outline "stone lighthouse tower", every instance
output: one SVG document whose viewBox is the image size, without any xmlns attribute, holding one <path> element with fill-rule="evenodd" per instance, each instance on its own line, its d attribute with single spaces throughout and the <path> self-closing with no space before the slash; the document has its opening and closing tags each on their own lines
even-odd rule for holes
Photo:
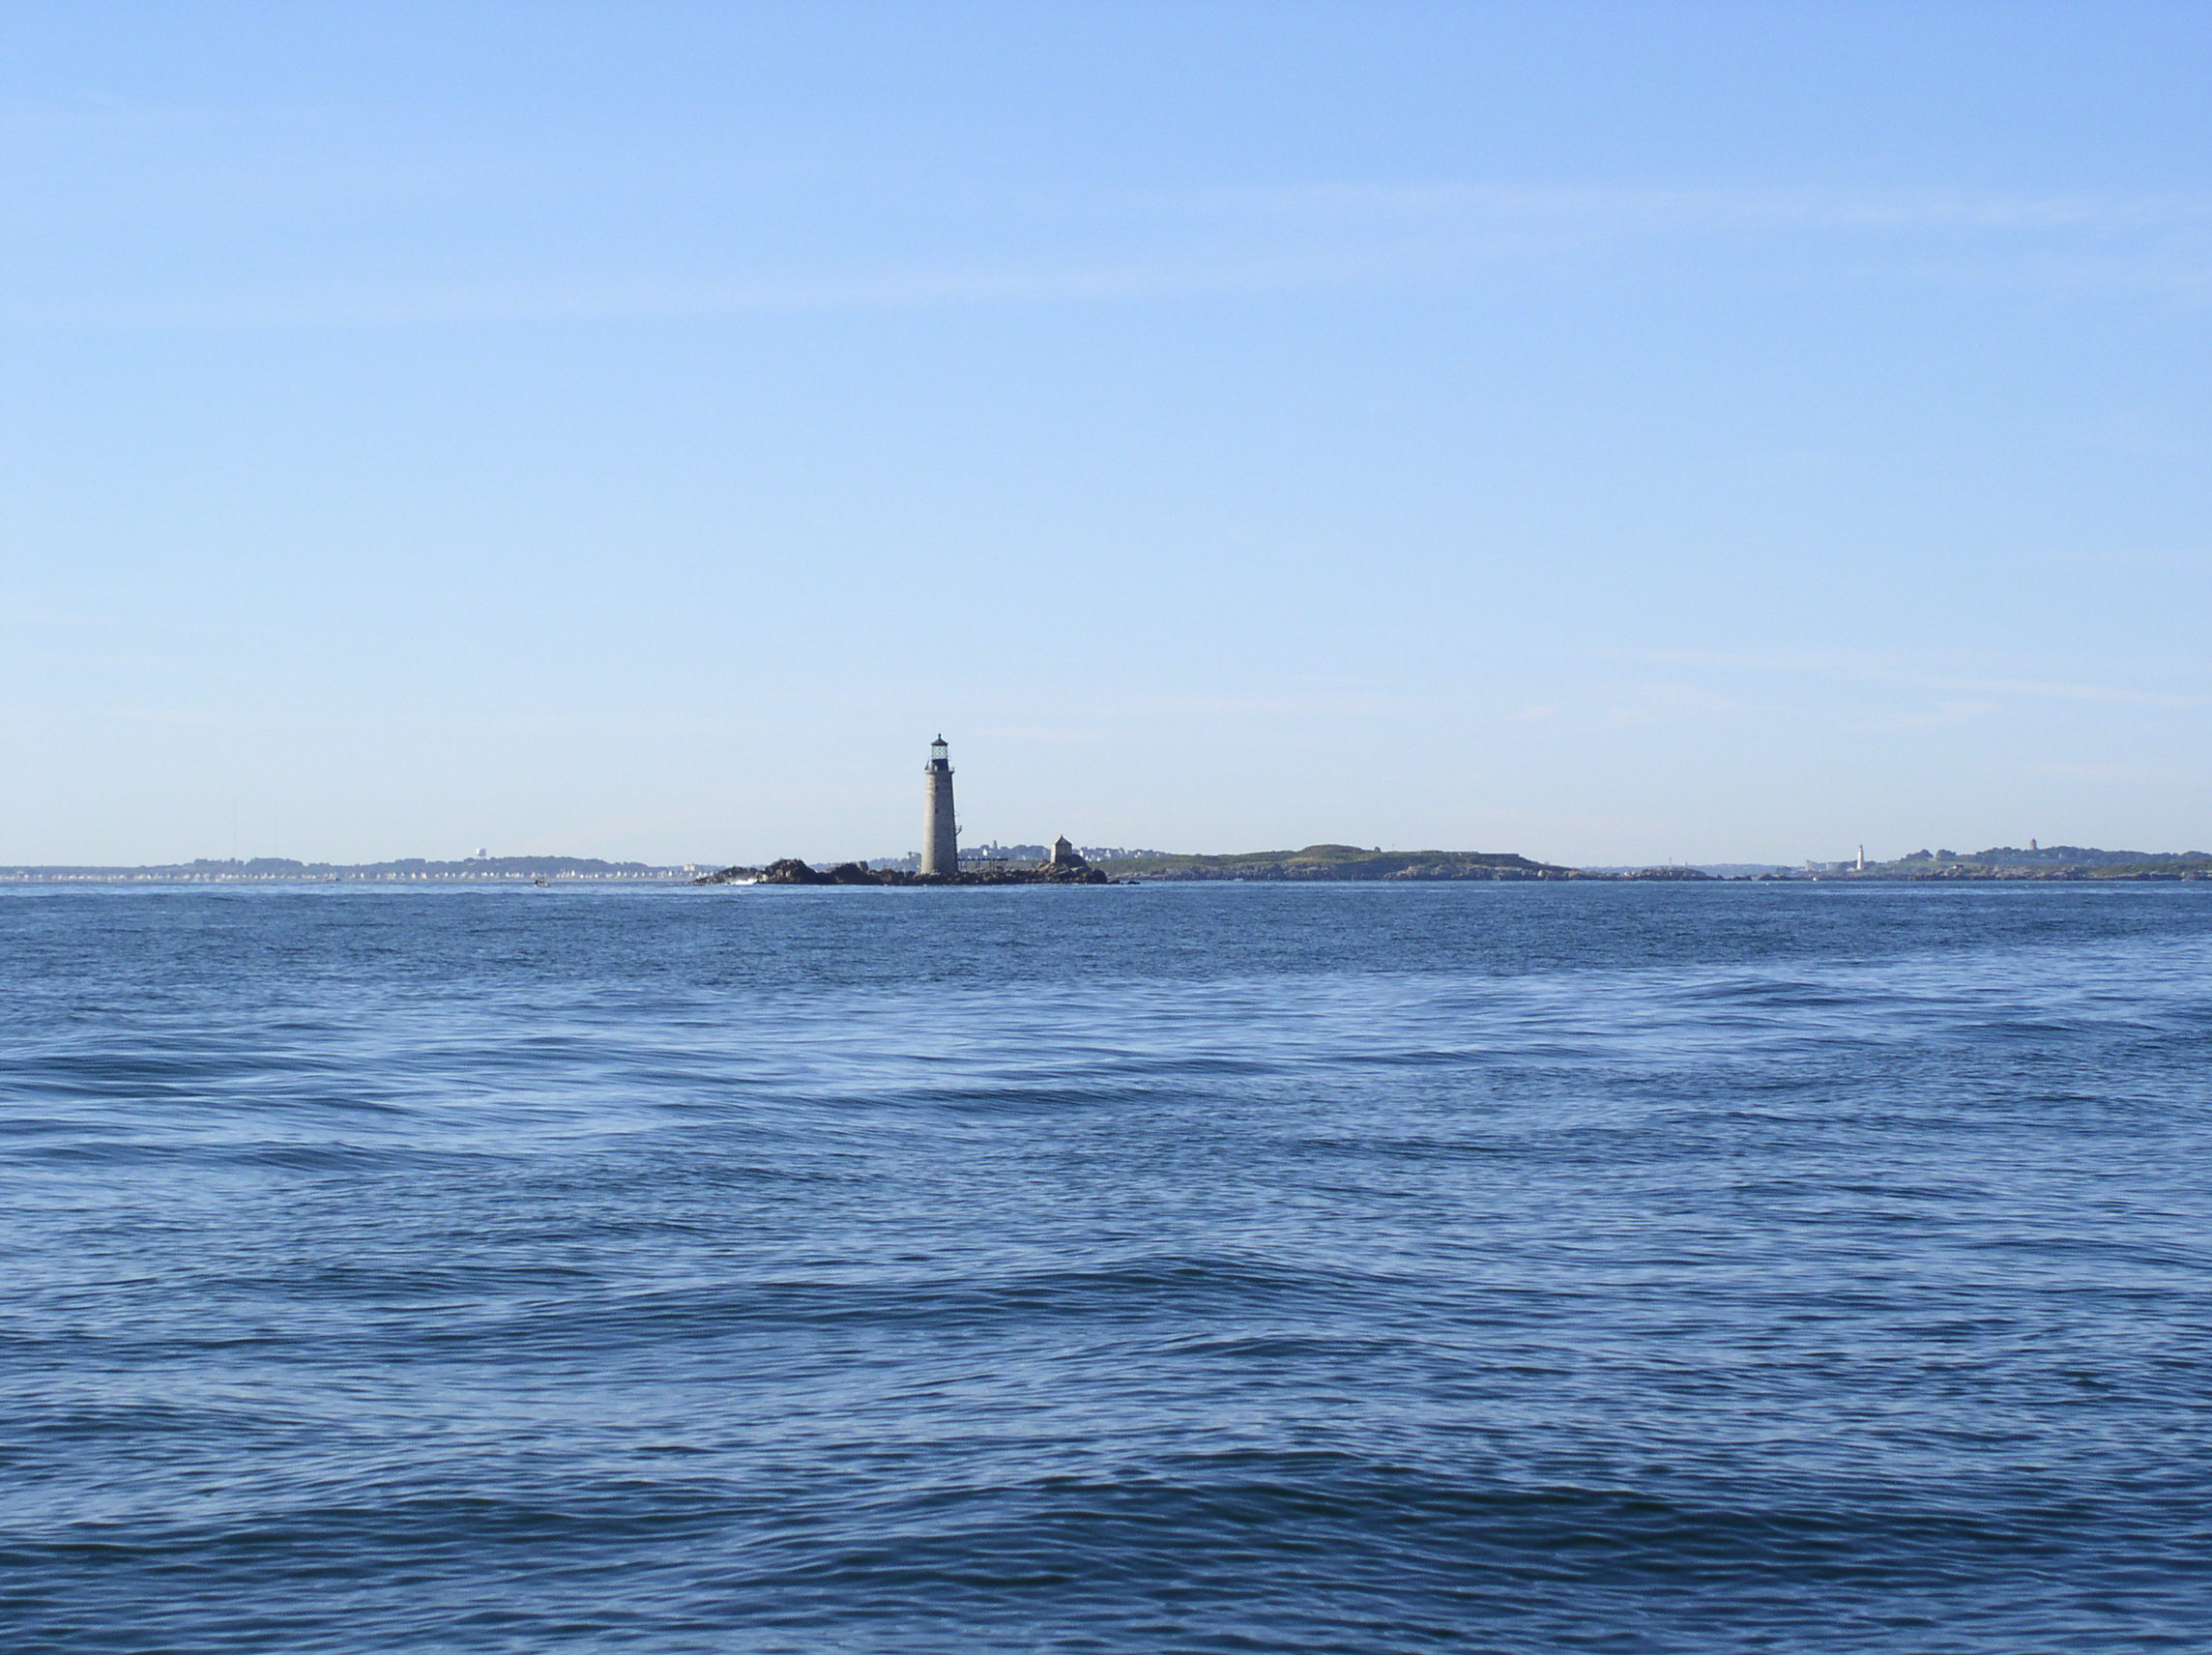
<svg viewBox="0 0 2212 1655">
<path fill-rule="evenodd" d="M 925 768 L 926 800 L 921 873 L 950 875 L 957 874 L 957 829 L 953 798 L 952 775 L 947 746 L 941 734 L 930 747 L 930 760 Z"/>
</svg>

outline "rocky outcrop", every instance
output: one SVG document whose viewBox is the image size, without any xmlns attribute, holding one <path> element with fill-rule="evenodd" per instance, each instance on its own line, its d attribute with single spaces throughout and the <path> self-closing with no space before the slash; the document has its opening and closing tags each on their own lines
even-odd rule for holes
<svg viewBox="0 0 2212 1655">
<path fill-rule="evenodd" d="M 926 874 L 897 869 L 872 869 L 854 861 L 819 871 L 799 858 L 782 858 L 762 869 L 733 866 L 692 881 L 696 885 L 745 884 L 819 886 L 968 886 L 1049 884 L 1058 885 L 1103 885 L 1116 883 L 1076 855 L 1070 862 L 1050 862 L 1032 868 L 1015 868 L 944 875 Z"/>
<path fill-rule="evenodd" d="M 709 874 L 698 877 L 688 883 L 697 886 L 754 883 L 760 876 L 763 870 L 742 865 L 732 865 Z"/>
<path fill-rule="evenodd" d="M 818 872 L 802 860 L 786 857 L 771 863 L 759 876 L 757 883 L 773 884 L 816 885 L 830 883 L 828 876 Z"/>
</svg>

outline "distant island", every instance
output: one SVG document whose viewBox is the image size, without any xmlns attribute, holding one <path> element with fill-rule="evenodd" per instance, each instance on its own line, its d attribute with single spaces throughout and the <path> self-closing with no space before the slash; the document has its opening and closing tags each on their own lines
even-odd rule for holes
<svg viewBox="0 0 2212 1655">
<path fill-rule="evenodd" d="M 1118 883 L 1093 865 L 1062 836 L 1038 862 L 1025 866 L 972 863 L 953 874 L 848 861 L 821 871 L 797 858 L 783 858 L 759 869 L 734 865 L 692 880 L 695 885 L 908 886 L 1104 885 Z"/>
<path fill-rule="evenodd" d="M 1559 880 L 1596 877 L 1569 867 L 1535 861 L 1516 854 L 1437 851 L 1387 852 L 1339 844 L 1315 844 L 1302 849 L 1226 855 L 1148 855 L 1118 859 L 1109 865 L 1117 876 L 1155 881 L 1212 880 L 1283 881 L 1361 881 Z"/>
<path fill-rule="evenodd" d="M 1889 861 L 1829 864 L 1816 868 L 1813 877 L 1825 879 L 1937 881 L 2107 880 L 2173 880 L 2212 878 L 2212 855 L 2204 852 L 2160 853 L 2105 850 L 2074 846 L 2042 847 L 2031 842 L 2030 848 L 1995 847 L 1963 855 L 1949 850 L 1921 850 Z"/>
<path fill-rule="evenodd" d="M 1002 858 L 964 859 L 957 875 L 917 872 L 911 862 L 845 863 L 822 871 L 791 858 L 762 867 L 730 867 L 693 880 L 694 884 L 902 886 L 1202 882 L 1644 882 L 1779 883 L 1844 880 L 1863 882 L 2005 880 L 2212 880 L 2212 854 L 2110 852 L 2078 847 L 1996 848 L 1965 856 L 1948 851 L 1924 851 L 1883 862 L 1807 862 L 1802 868 L 1735 873 L 1677 864 L 1594 870 L 1542 862 L 1516 854 L 1432 850 L 1389 851 L 1330 843 L 1290 850 L 1220 855 L 1185 855 L 1151 852 L 1107 856 L 1089 862 L 1062 839 L 1051 861 L 1026 867 Z"/>
<path fill-rule="evenodd" d="M 1439 851 L 1388 852 L 1324 843 L 1295 850 L 1209 856 L 1144 852 L 1091 863 L 1063 839 L 1054 846 L 1049 859 L 1033 866 L 1010 865 L 1000 859 L 965 861 L 957 875 L 918 872 L 904 866 L 849 862 L 822 871 L 790 857 L 763 868 L 730 867 L 693 881 L 700 885 L 745 884 L 888 886 L 1154 883 L 1193 881 L 1521 881 L 1531 880 L 1706 879 L 1712 876 L 1688 868 L 1648 868 L 1626 873 L 1598 873 L 1535 861 L 1516 854 Z"/>
<path fill-rule="evenodd" d="M 914 856 L 817 868 L 794 857 L 757 866 L 671 865 L 564 857 L 476 857 L 453 860 L 404 858 L 369 863 L 307 862 L 279 857 L 232 858 L 134 866 L 69 865 L 0 866 L 0 884 L 576 884 L 908 886 L 1095 885 L 1166 882 L 1726 882 L 2212 881 L 2212 853 L 2114 851 L 2074 846 L 1995 847 L 1969 853 L 1925 849 L 1891 860 L 1808 862 L 1797 868 L 1661 865 L 1584 869 L 1539 861 L 1516 854 L 1432 850 L 1387 851 L 1332 843 L 1289 850 L 1208 856 L 1095 849 L 1085 854 L 1062 839 L 1053 846 L 993 846 L 985 856 L 961 856 L 955 874 L 921 872 Z"/>
</svg>

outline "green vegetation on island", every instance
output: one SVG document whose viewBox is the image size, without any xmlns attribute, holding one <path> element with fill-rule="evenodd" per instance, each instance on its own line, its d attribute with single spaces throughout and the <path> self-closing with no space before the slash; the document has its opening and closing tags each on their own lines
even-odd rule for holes
<svg viewBox="0 0 2212 1655">
<path fill-rule="evenodd" d="M 1576 869 L 1535 861 L 1515 854 L 1426 850 L 1388 852 L 1339 844 L 1317 844 L 1302 849 L 1211 856 L 1168 855 L 1121 857 L 1105 865 L 1116 878 L 1146 880 L 1343 881 L 1560 880 L 1591 877 Z"/>
<path fill-rule="evenodd" d="M 2042 847 L 2031 843 L 2030 848 L 1996 847 L 1964 855 L 1947 850 L 1921 850 L 1888 862 L 1869 863 L 1863 870 L 1841 866 L 1834 872 L 1848 878 L 1924 881 L 2008 880 L 2172 880 L 2212 878 L 2212 854 L 2201 852 L 2165 853 L 2111 851 L 2074 846 Z"/>
</svg>

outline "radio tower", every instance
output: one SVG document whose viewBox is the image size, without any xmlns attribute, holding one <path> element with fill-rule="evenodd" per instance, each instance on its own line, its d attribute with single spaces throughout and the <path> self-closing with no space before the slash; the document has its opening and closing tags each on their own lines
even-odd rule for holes
<svg viewBox="0 0 2212 1655">
<path fill-rule="evenodd" d="M 941 734 L 931 745 L 929 762 L 925 768 L 926 788 L 925 824 L 921 867 L 923 874 L 957 875 L 957 828 L 954 807 L 951 769 L 946 740 Z"/>
</svg>

